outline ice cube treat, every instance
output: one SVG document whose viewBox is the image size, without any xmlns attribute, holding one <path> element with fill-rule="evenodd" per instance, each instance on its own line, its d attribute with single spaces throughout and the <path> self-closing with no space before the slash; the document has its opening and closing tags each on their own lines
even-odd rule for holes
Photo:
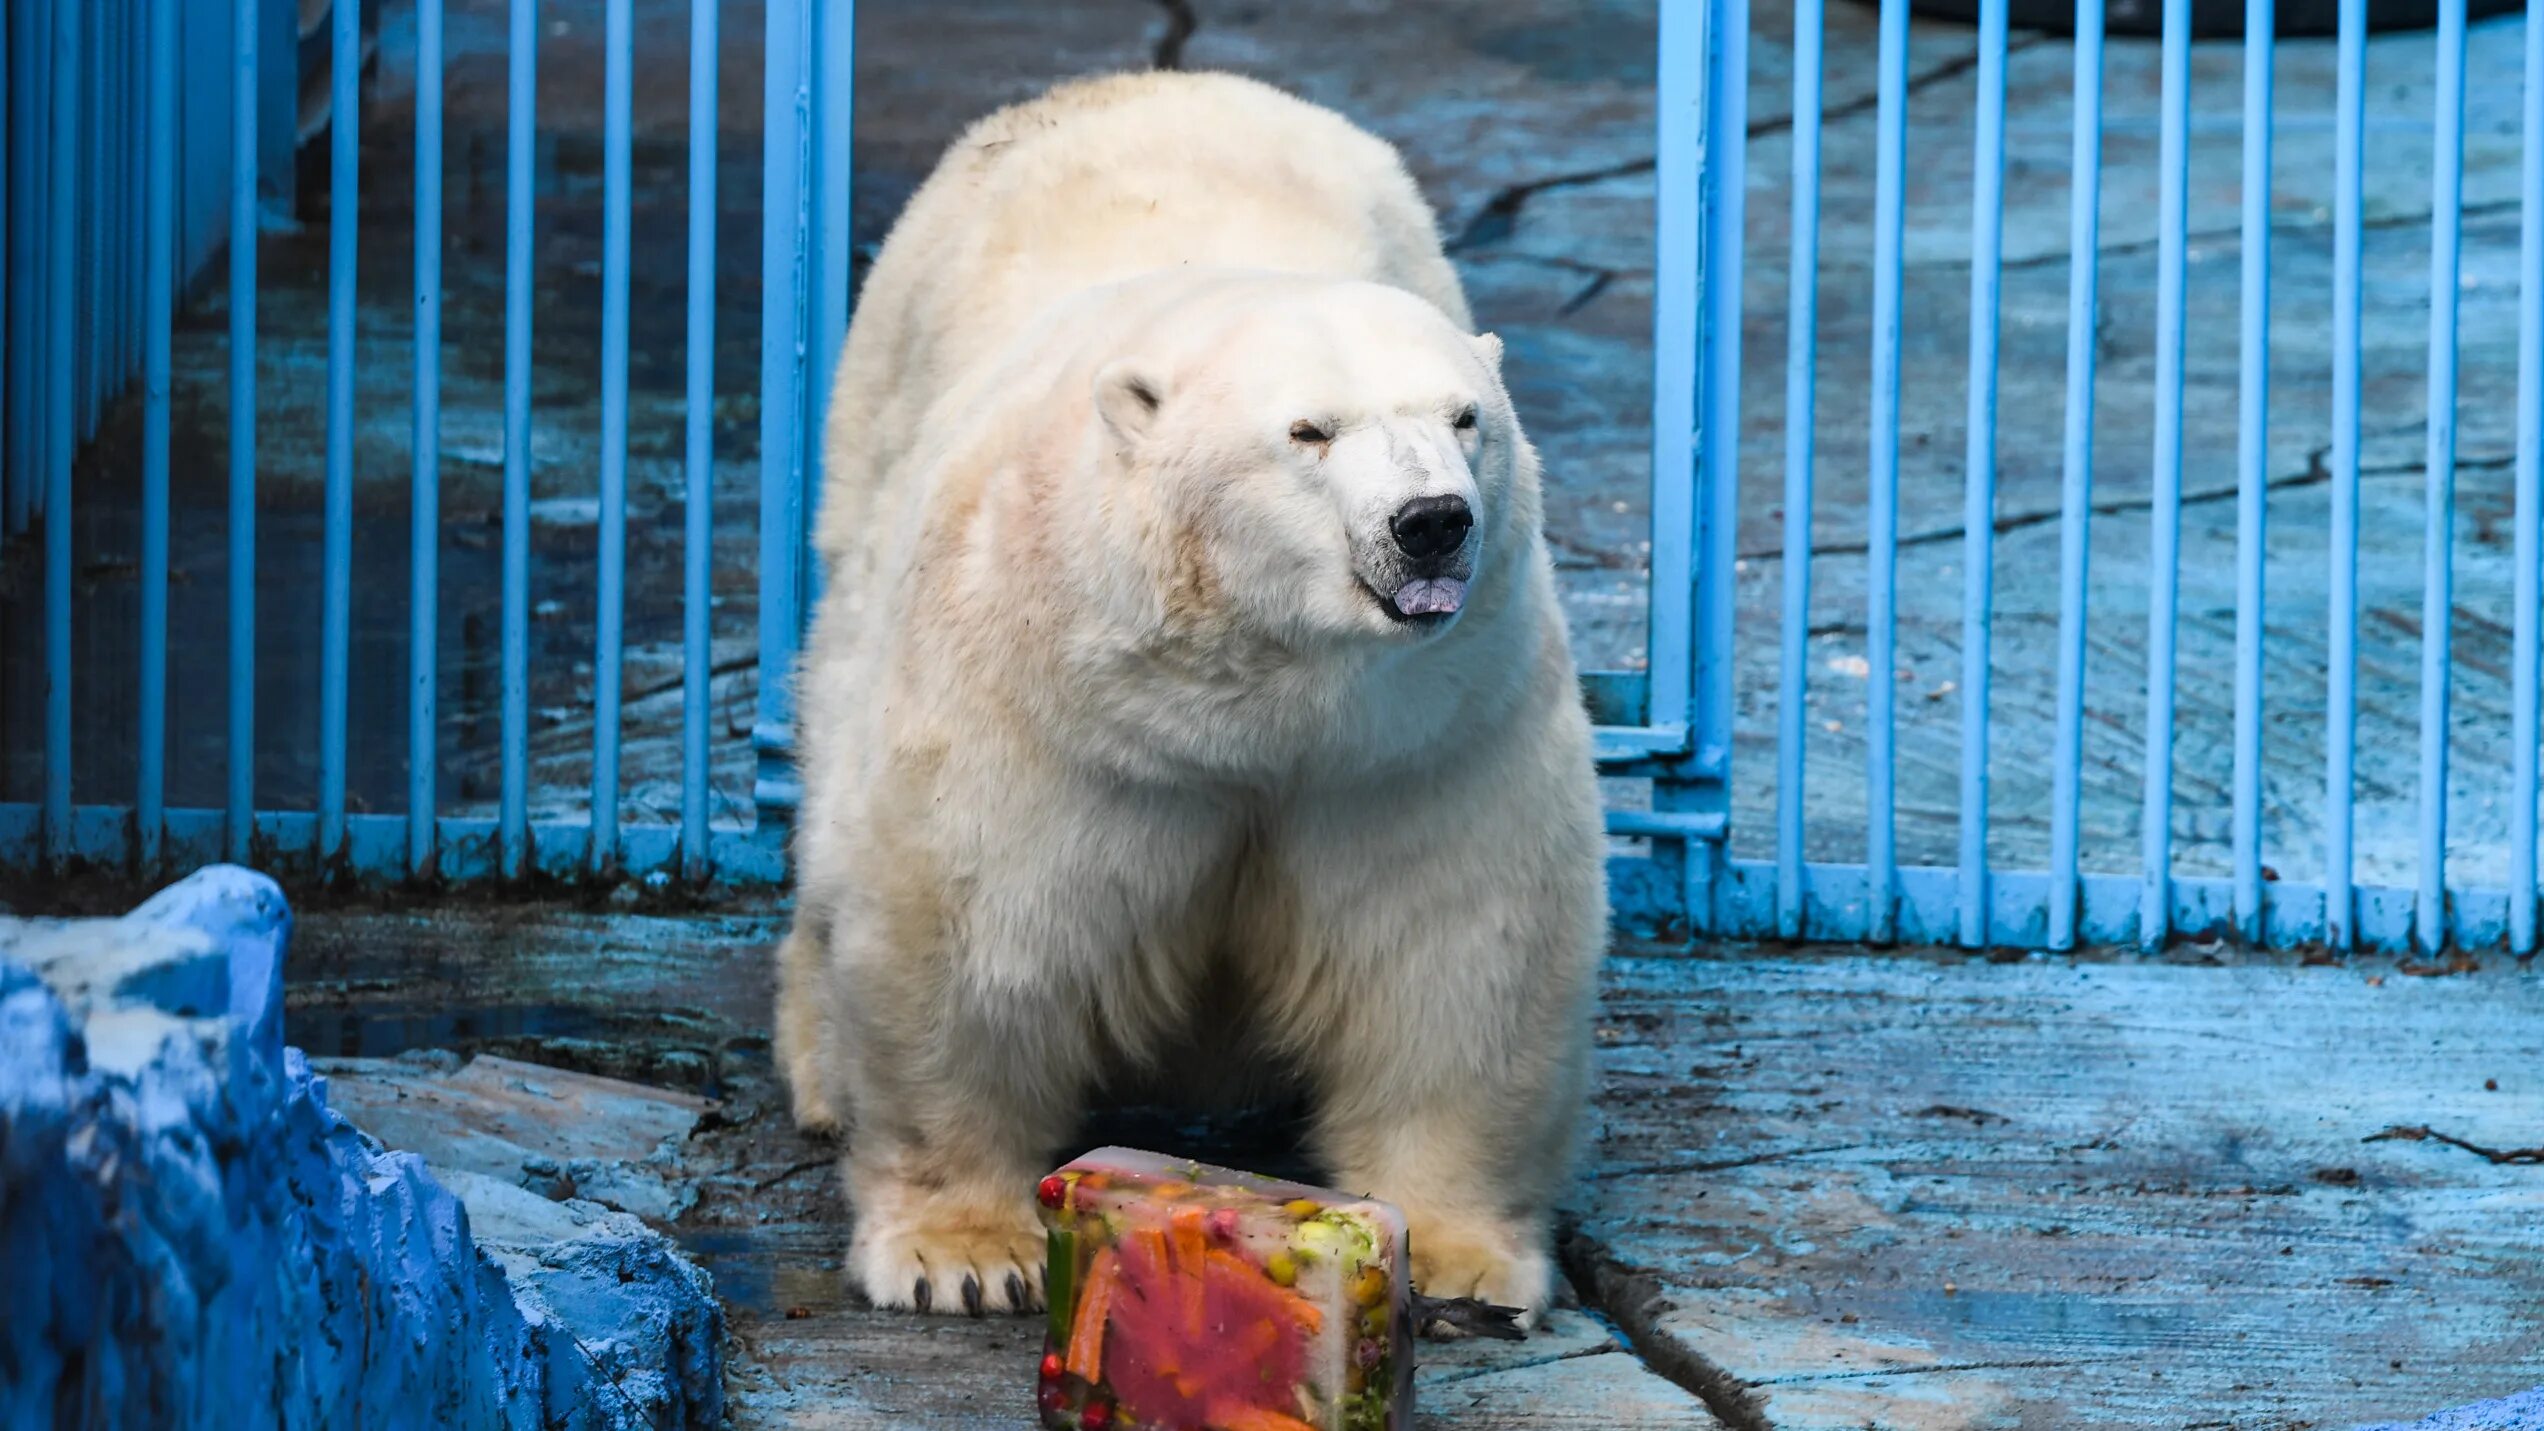
<svg viewBox="0 0 2544 1431">
<path fill-rule="evenodd" d="M 1048 1335 L 1037 1394 L 1043 1426 L 1054 1431 L 1115 1427 L 1178 1431 L 1408 1431 L 1412 1424 L 1407 1230 L 1401 1213 L 1383 1202 L 1133 1150 L 1103 1148 L 1042 1179 L 1037 1193 L 1048 1234 Z"/>
</svg>

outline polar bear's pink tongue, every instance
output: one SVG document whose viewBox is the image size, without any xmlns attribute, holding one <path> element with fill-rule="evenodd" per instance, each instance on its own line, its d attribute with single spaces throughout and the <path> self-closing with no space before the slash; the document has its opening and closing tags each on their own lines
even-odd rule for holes
<svg viewBox="0 0 2544 1431">
<path fill-rule="evenodd" d="M 1467 582 L 1454 578 L 1415 578 L 1399 588 L 1393 600 L 1399 612 L 1406 616 L 1437 615 L 1453 614 L 1461 608 L 1467 593 Z"/>
</svg>

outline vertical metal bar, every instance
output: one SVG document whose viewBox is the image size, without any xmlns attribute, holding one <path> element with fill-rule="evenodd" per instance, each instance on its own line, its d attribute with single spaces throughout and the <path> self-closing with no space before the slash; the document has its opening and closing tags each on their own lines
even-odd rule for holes
<svg viewBox="0 0 2544 1431">
<path fill-rule="evenodd" d="M 2241 238 L 2237 576 L 2232 838 L 2234 924 L 2245 943 L 2260 943 L 2264 933 L 2261 833 L 2261 696 L 2265 588 L 2269 361 L 2270 217 L 2274 32 L 2274 0 L 2246 0 Z"/>
<path fill-rule="evenodd" d="M 19 271 L 26 258 L 18 238 L 20 218 L 32 208 L 19 186 L 26 175 L 19 154 L 18 109 L 27 88 L 19 67 L 25 57 L 21 14 L 31 8 L 23 2 L 0 6 L 0 545 L 13 533 L 6 521 L 9 494 L 19 479 L 20 446 L 24 417 L 20 406 L 18 370 L 25 364 L 16 326 L 23 301 Z"/>
<path fill-rule="evenodd" d="M 101 373 L 98 365 L 99 255 L 99 146 L 96 105 L 102 90 L 97 59 L 104 40 L 102 17 L 96 26 L 82 24 L 80 51 L 76 58 L 70 92 L 77 96 L 70 113 L 76 147 L 70 164 L 77 180 L 68 192 L 73 209 L 73 335 L 70 352 L 74 379 L 74 446 L 84 445 L 93 434 L 94 397 Z M 95 0 L 82 0 L 83 20 Z"/>
<path fill-rule="evenodd" d="M 2362 179 L 2366 0 L 2339 0 L 2337 29 L 2336 166 L 2334 214 L 2333 408 L 2331 443 L 2330 542 L 2324 902 L 2327 944 L 2343 951 L 2354 945 L 2353 828 L 2358 541 Z"/>
<path fill-rule="evenodd" d="M 1801 939 L 1807 930 L 1804 849 L 1806 711 L 1813 485 L 1822 71 L 1825 21 L 1824 0 L 1797 0 L 1794 13 L 1792 203 L 1787 336 L 1782 640 L 1779 699 L 1777 864 L 1779 933 L 1786 939 Z"/>
<path fill-rule="evenodd" d="M 232 139 L 229 210 L 230 252 L 228 419 L 230 425 L 228 539 L 228 730 L 225 846 L 228 859 L 243 863 L 251 857 L 253 832 L 255 613 L 255 452 L 258 135 L 259 14 L 254 0 L 233 0 Z"/>
<path fill-rule="evenodd" d="M 715 302 L 718 153 L 718 0 L 691 0 L 687 344 L 683 579 L 682 870 L 687 879 L 706 875 L 709 835 L 710 567 L 715 476 L 713 427 Z"/>
<path fill-rule="evenodd" d="M 150 53 L 151 35 L 147 10 L 157 0 L 131 0 L 134 6 L 131 41 L 132 118 L 127 131 L 126 170 L 142 208 L 134 211 L 146 225 L 149 130 L 149 90 L 154 78 Z M 137 250 L 127 268 L 127 310 L 131 317 L 127 347 L 127 373 L 146 368 L 148 338 L 143 329 L 147 311 L 147 253 Z"/>
<path fill-rule="evenodd" d="M 123 6 L 111 0 L 95 10 L 88 39 L 93 88 L 89 99 L 92 156 L 89 171 L 93 284 L 96 291 L 92 366 L 96 375 L 88 427 L 91 438 L 102 419 L 105 401 L 121 378 L 116 366 L 120 354 L 119 329 L 124 317 L 118 301 L 120 267 L 130 244 L 123 211 L 128 192 L 118 185 L 117 155 L 123 130 L 121 73 L 116 61 L 122 47 Z"/>
<path fill-rule="evenodd" d="M 1650 603 L 1647 624 L 1648 723 L 1686 728 L 1689 719 L 1693 640 L 1696 413 L 1702 240 L 1700 190 L 1704 133 L 1702 127 L 1704 40 L 1703 0 L 1662 0 L 1657 59 L 1655 290 L 1653 306 L 1653 422 L 1651 434 Z"/>
<path fill-rule="evenodd" d="M 438 513 L 444 93 L 444 0 L 418 0 L 415 190 L 414 197 L 414 349 L 410 559 L 410 628 L 408 764 L 408 862 L 410 873 L 420 879 L 432 871 L 436 855 L 438 731 Z"/>
<path fill-rule="evenodd" d="M 24 53 L 19 14 L 30 7 L 18 2 L 0 7 L 0 544 L 13 534 L 6 523 L 7 500 L 12 484 L 18 480 L 19 443 L 23 420 L 18 401 L 18 380 L 12 370 L 24 362 L 10 357 L 25 350 L 16 347 L 15 321 L 21 301 L 18 270 L 25 257 L 17 242 L 19 214 L 31 210 L 27 198 L 16 188 L 25 175 L 17 154 L 16 108 L 26 87 L 18 68 Z"/>
<path fill-rule="evenodd" d="M 805 150 L 808 120 L 803 46 L 804 0 L 770 0 L 766 7 L 763 295 L 760 550 L 760 680 L 754 743 L 760 757 L 755 796 L 764 838 L 781 838 L 798 789 L 792 767 L 790 679 L 797 644 L 799 600 L 798 535 L 802 509 L 804 353 Z"/>
<path fill-rule="evenodd" d="M 97 262 L 101 317 L 98 366 L 101 380 L 95 406 L 101 418 L 106 398 L 121 387 L 128 370 L 124 365 L 131 314 L 125 307 L 125 276 L 131 260 L 134 234 L 129 203 L 134 194 L 123 163 L 131 127 L 129 109 L 129 0 L 107 0 L 99 15 L 94 68 L 102 85 L 95 102 L 97 165 L 92 187 L 98 203 Z"/>
<path fill-rule="evenodd" d="M 1981 0 L 1972 225 L 1971 304 L 1965 450 L 1959 850 L 1959 936 L 1963 948 L 1985 948 L 1990 926 L 1987 859 L 1988 725 L 1996 462 L 1995 445 L 2003 203 L 2005 76 L 2008 18 L 2007 0 Z"/>
<path fill-rule="evenodd" d="M 148 183 L 143 147 L 147 141 L 150 75 L 146 17 L 138 0 L 125 0 L 123 114 L 118 153 L 119 181 L 126 196 L 122 225 L 126 240 L 121 246 L 125 256 L 120 272 L 121 344 L 118 383 L 130 379 L 146 362 L 144 269 L 148 195 Z M 139 243 L 133 241 L 137 229 L 143 231 Z"/>
<path fill-rule="evenodd" d="M 32 158 L 29 194 L 37 201 L 30 204 L 30 260 L 34 274 L 32 326 L 27 351 L 30 368 L 30 450 L 21 483 L 13 498 L 16 504 L 13 532 L 23 532 L 40 515 L 51 446 L 50 429 L 54 407 L 50 388 L 59 378 L 50 365 L 53 310 L 64 298 L 54 291 L 51 255 L 54 227 L 49 216 L 54 196 L 52 177 L 53 146 L 50 137 L 56 79 L 52 59 L 55 0 L 30 0 L 37 17 L 30 44 L 34 105 L 29 131 Z"/>
<path fill-rule="evenodd" d="M 52 385 L 54 409 L 46 466 L 44 594 L 45 630 L 45 750 L 42 821 L 47 859 L 57 866 L 69 859 L 71 844 L 71 473 L 76 446 L 73 385 L 65 382 Z M 68 292 L 73 279 L 80 175 L 78 161 L 83 5 L 74 3 L 57 6 L 52 37 L 54 70 L 51 282 L 57 292 Z M 68 303 L 56 305 L 50 337 L 50 361 L 57 374 L 72 371 L 75 314 Z"/>
<path fill-rule="evenodd" d="M 2159 198 L 2159 240 L 2154 449 L 2152 460 L 2153 505 L 2150 518 L 2148 697 L 2144 807 L 2142 817 L 2143 874 L 2138 943 L 2148 951 L 2160 947 L 2170 935 L 2170 831 L 2182 442 L 2183 345 L 2187 219 L 2190 0 L 2164 0 Z"/>
<path fill-rule="evenodd" d="M 34 192 L 44 197 L 35 223 L 36 255 L 39 262 L 37 327 L 30 351 L 35 360 L 35 443 L 25 485 L 20 531 L 40 517 L 47 489 L 55 405 L 52 388 L 67 377 L 52 367 L 51 336 L 56 308 L 69 301 L 67 293 L 55 291 L 52 256 L 55 227 L 49 216 L 56 193 L 52 175 L 56 150 L 50 135 L 55 106 L 54 95 L 61 82 L 51 58 L 57 21 L 53 11 L 70 0 L 35 0 L 41 7 L 36 43 L 39 56 L 38 120 L 33 130 L 39 168 Z"/>
<path fill-rule="evenodd" d="M 2076 940 L 2079 895 L 2078 864 L 2081 753 L 2093 459 L 2104 17 L 2102 0 L 2077 0 L 2074 48 L 2070 263 L 2062 472 L 2060 585 L 2047 944 L 2053 951 L 2072 948 Z"/>
<path fill-rule="evenodd" d="M 2436 952 L 2446 941 L 2446 836 L 2452 594 L 2451 561 L 2456 435 L 2458 295 L 2463 165 L 2463 97 L 2466 0 L 2439 0 L 2430 287 L 2430 327 L 2427 388 L 2420 736 L 2419 876 L 2415 909 L 2415 936 L 2422 953 Z"/>
<path fill-rule="evenodd" d="M 297 125 L 300 96 L 298 67 L 299 5 L 295 0 L 263 0 L 262 42 L 269 69 L 266 82 L 260 85 L 260 163 L 259 192 L 270 221 L 288 227 L 298 211 L 297 156 Z"/>
<path fill-rule="evenodd" d="M 350 587 L 356 284 L 359 237 L 359 152 L 360 0 L 331 0 L 332 31 L 330 137 L 328 358 L 324 508 L 323 515 L 319 780 L 316 854 L 323 864 L 344 854 L 350 663 Z"/>
<path fill-rule="evenodd" d="M 53 260 L 55 226 L 48 215 L 56 194 L 53 177 L 56 149 L 50 134 L 55 110 L 55 94 L 63 81 L 52 61 L 58 7 L 71 0 L 36 0 L 42 8 L 37 44 L 40 57 L 39 118 L 34 131 L 39 168 L 35 192 L 44 197 L 35 226 L 38 260 L 38 326 L 31 352 L 35 360 L 35 418 L 37 434 L 25 491 L 23 527 L 40 518 L 50 482 L 47 474 L 52 442 L 51 430 L 56 410 L 53 387 L 68 380 L 67 375 L 52 368 L 51 337 L 56 309 L 69 302 L 69 293 L 55 290 Z"/>
<path fill-rule="evenodd" d="M 498 823 L 499 865 L 503 878 L 519 878 L 527 859 L 528 629 L 528 526 L 535 146 L 536 60 L 538 0 L 511 0 L 508 119 L 505 329 L 505 431 L 501 605 L 501 766 Z"/>
<path fill-rule="evenodd" d="M 1899 403 L 1908 0 L 1881 0 L 1877 69 L 1876 195 L 1875 203 L 1867 577 L 1868 717 L 1867 863 L 1868 941 L 1881 945 L 1895 940 L 1898 896 L 1894 780 Z"/>
<path fill-rule="evenodd" d="M 83 81 L 83 250 L 87 273 L 90 314 L 80 347 L 83 361 L 90 374 L 83 427 L 83 443 L 93 438 L 105 388 L 111 380 L 115 345 L 114 277 L 121 234 L 118 217 L 120 195 L 114 192 L 112 167 L 118 117 L 116 113 L 117 78 L 112 60 L 118 48 L 120 15 L 113 0 L 92 0 L 83 38 L 87 74 Z"/>
<path fill-rule="evenodd" d="M 632 0 L 607 0 L 605 13 L 603 278 L 598 593 L 594 679 L 594 740 L 591 798 L 590 867 L 597 872 L 610 868 L 617 854 L 628 425 L 630 241 L 632 193 Z"/>
<path fill-rule="evenodd" d="M 1749 0 L 1715 0 L 1715 68 L 1708 82 L 1707 225 L 1704 253 L 1705 316 L 1701 461 L 1702 545 L 1697 564 L 1698 589 L 1694 748 L 1696 766 L 1704 774 L 1726 783 L 1730 777 L 1733 668 L 1731 650 L 1736 594 L 1734 584 L 1740 464 L 1740 401 L 1744 252 Z"/>
<path fill-rule="evenodd" d="M 2526 5 L 2519 324 L 2512 623 L 2512 791 L 2510 799 L 2509 943 L 2513 955 L 2524 957 L 2536 948 L 2539 700 L 2539 559 L 2544 559 L 2544 0 L 2529 0 Z"/>
<path fill-rule="evenodd" d="M 175 280 L 176 112 L 179 0 L 151 0 L 148 33 L 147 211 L 144 391 L 142 587 L 139 757 L 136 802 L 137 863 L 145 875 L 156 870 L 163 850 L 166 724 L 172 342 Z"/>
<path fill-rule="evenodd" d="M 812 77 L 815 143 L 811 147 L 814 206 L 813 241 L 807 271 L 812 288 L 811 362 L 807 375 L 807 481 L 803 512 L 799 626 L 808 620 L 819 598 L 820 570 L 812 550 L 823 486 L 820 456 L 827 427 L 829 393 L 845 338 L 851 287 L 855 0 L 826 0 L 812 8 L 814 69 Z"/>
<path fill-rule="evenodd" d="M 17 0 L 6 7 L 10 54 L 10 81 L 7 109 L 10 195 L 6 273 L 9 302 L 6 357 L 6 467 L 0 478 L 0 540 L 13 536 L 26 526 L 35 474 L 42 460 L 38 399 L 42 363 L 38 357 L 41 287 L 38 224 L 44 210 L 38 141 L 41 130 L 39 100 L 49 33 L 38 27 L 40 0 Z"/>
</svg>

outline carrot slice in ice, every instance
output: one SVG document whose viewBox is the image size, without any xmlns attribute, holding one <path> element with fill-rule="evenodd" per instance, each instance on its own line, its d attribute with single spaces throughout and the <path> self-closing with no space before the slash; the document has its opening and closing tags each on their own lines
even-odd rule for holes
<svg viewBox="0 0 2544 1431">
<path fill-rule="evenodd" d="M 1170 1219 L 1170 1235 L 1174 1261 L 1174 1272 L 1189 1334 L 1197 1338 L 1205 1331 L 1205 1281 L 1209 1260 L 1204 1224 L 1204 1209 L 1196 1207 L 1175 1208 Z"/>
<path fill-rule="evenodd" d="M 1221 1249 L 1212 1249 L 1208 1255 L 1213 1276 L 1220 1280 L 1250 1284 L 1254 1291 L 1277 1301 L 1300 1328 L 1311 1335 L 1321 1332 L 1325 1321 L 1322 1310 L 1312 1302 L 1294 1292 L 1273 1282 L 1262 1271 L 1234 1253 Z"/>
<path fill-rule="evenodd" d="M 1081 1289 L 1070 1336 L 1065 1371 L 1090 1383 L 1100 1380 L 1105 1329 L 1117 1280 L 1118 1256 L 1109 1247 L 1096 1255 Z"/>
<path fill-rule="evenodd" d="M 1222 1403 L 1211 1408 L 1210 1425 L 1216 1431 L 1318 1431 L 1315 1427 L 1295 1417 L 1268 1409 L 1236 1403 Z"/>
</svg>

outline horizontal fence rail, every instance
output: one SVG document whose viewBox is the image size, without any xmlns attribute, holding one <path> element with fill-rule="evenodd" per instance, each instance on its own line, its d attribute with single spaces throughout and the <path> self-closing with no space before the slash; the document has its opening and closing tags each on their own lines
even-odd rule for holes
<svg viewBox="0 0 2544 1431">
<path fill-rule="evenodd" d="M 0 808 L 0 871 L 91 865 L 158 875 L 216 858 L 389 882 L 549 879 L 780 883 L 797 790 L 789 682 L 820 575 L 809 553 L 829 377 L 850 310 L 854 6 L 767 0 L 760 93 L 755 668 L 748 800 L 719 815 L 710 776 L 716 705 L 718 63 L 725 53 L 716 0 L 692 0 L 686 34 L 675 819 L 628 819 L 632 381 L 636 260 L 658 239 L 634 215 L 635 0 L 600 0 L 593 550 L 587 710 L 543 711 L 541 254 L 555 241 L 541 174 L 541 0 L 505 0 L 498 439 L 493 446 L 491 801 L 457 809 L 447 764 L 446 0 L 412 0 L 412 117 L 365 149 L 372 35 L 384 0 L 332 0 L 318 45 L 276 54 L 298 0 L 14 0 L 2 27 L 0 561 L 40 568 L 41 786 Z M 2226 938 L 2428 953 L 2537 939 L 2539 450 L 2544 450 L 2544 0 L 2530 0 L 2524 34 L 2506 889 L 2453 888 L 2446 877 L 2468 19 L 2464 0 L 2439 0 L 2433 78 L 2415 878 L 2407 887 L 2359 883 L 2360 482 L 2367 161 L 2366 0 L 2341 0 L 2330 86 L 2318 99 L 2334 136 L 2329 279 L 2299 296 L 2329 317 L 2321 876 L 2279 881 L 2267 869 L 2265 653 L 2281 637 L 2265 582 L 2270 510 L 2273 0 L 2245 0 L 2227 865 L 2224 875 L 2184 873 L 2176 849 L 2193 76 L 2190 0 L 2164 0 L 2156 116 L 2143 694 L 2135 867 L 2090 869 L 2082 818 L 2096 493 L 2098 263 L 2069 261 L 2062 410 L 2057 414 L 2056 574 L 2037 638 L 2001 621 L 2010 0 L 1980 0 L 1969 66 L 1967 350 L 1957 475 L 1956 829 L 1949 865 L 1904 861 L 1900 842 L 1903 384 L 1912 379 L 1910 214 L 1931 139 L 1913 138 L 1909 0 L 1875 0 L 1861 446 L 1825 437 L 1823 167 L 1839 134 L 1826 0 L 1795 0 L 1780 465 L 1744 473 L 1750 0 L 1667 0 L 1659 8 L 1656 96 L 1649 612 L 1639 669 L 1589 673 L 1603 771 L 1650 791 L 1609 814 L 1620 923 L 1648 935 L 2061 949 Z M 411 431 L 402 583 L 403 808 L 365 809 L 348 775 L 363 728 L 353 613 L 366 252 L 357 196 L 382 143 L 412 146 Z M 260 242 L 293 225 L 292 144 L 306 55 L 325 55 L 325 355 L 316 610 L 259 610 Z M 188 301 L 225 276 L 227 413 L 220 712 L 226 725 L 218 804 L 169 799 L 172 343 Z M 101 417 L 139 381 L 137 726 L 133 732 L 74 728 L 74 505 L 96 475 Z M 1812 860 L 1814 503 L 1834 463 L 1862 464 L 1862 824 L 1846 812 L 1850 859 Z M 2038 639 L 2051 672 L 2043 868 L 2001 868 L 1990 852 L 2009 715 L 1995 694 L 2005 652 Z M 260 629 L 313 633 L 314 793 L 306 809 L 275 809 L 257 774 Z M 2100 254 L 2108 100 L 2103 0 L 2076 0 L 2067 254 Z M 1779 500 L 1779 631 L 1741 628 L 1737 551 L 1743 503 Z M 533 728 L 589 719 L 589 782 L 563 817 L 533 772 Z M 1736 782 L 1773 775 L 1770 858 L 1735 857 Z M 137 745 L 130 791 L 72 788 L 74 741 Z M 1743 694 L 1773 693 L 1772 760 L 1734 768 Z M 1742 642 L 1774 653 L 1745 693 Z"/>
</svg>

